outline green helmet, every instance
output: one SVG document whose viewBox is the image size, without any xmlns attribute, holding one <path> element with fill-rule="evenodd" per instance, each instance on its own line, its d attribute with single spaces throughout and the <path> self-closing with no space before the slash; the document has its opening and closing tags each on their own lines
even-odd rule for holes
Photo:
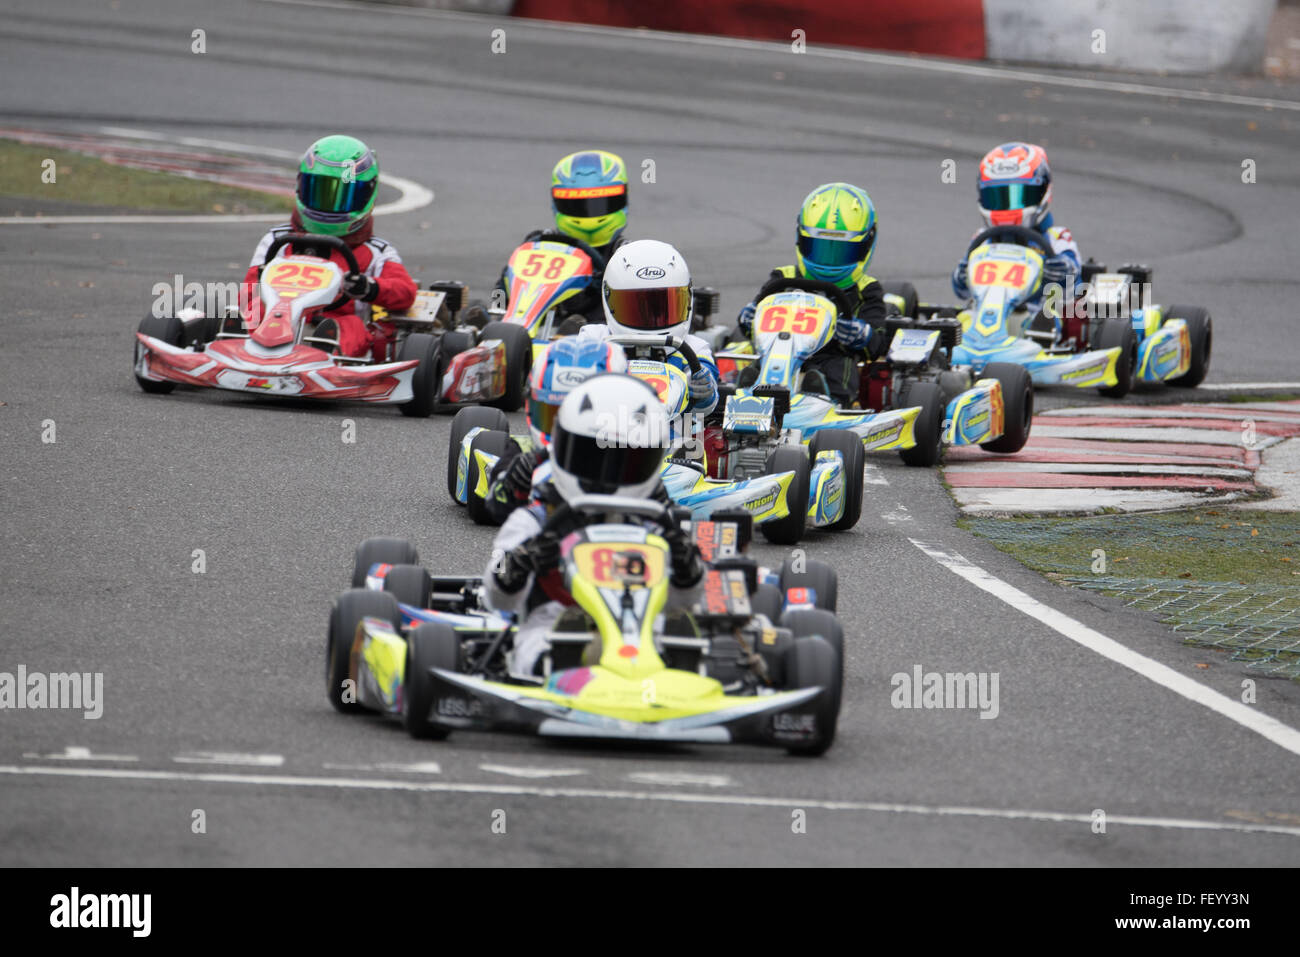
<svg viewBox="0 0 1300 957">
<path fill-rule="evenodd" d="M 865 271 L 874 250 L 877 228 L 875 209 L 867 193 L 858 187 L 845 183 L 830 183 L 814 189 L 804 200 L 797 221 L 797 255 L 799 276 L 834 283 L 843 288 L 851 288 Z"/>
<path fill-rule="evenodd" d="M 377 192 L 379 172 L 376 156 L 362 141 L 348 135 L 330 135 L 316 141 L 304 154 L 300 163 L 297 183 L 296 208 L 303 227 L 309 232 L 324 235 L 345 236 L 355 232 L 365 225 L 374 207 Z"/>
<path fill-rule="evenodd" d="M 557 163 L 552 174 L 552 204 L 557 228 L 565 234 L 581 240 L 594 247 L 603 247 L 613 242 L 626 226 L 627 185 L 628 181 L 626 166 L 622 158 L 607 151 L 583 151 L 568 155 Z"/>
</svg>

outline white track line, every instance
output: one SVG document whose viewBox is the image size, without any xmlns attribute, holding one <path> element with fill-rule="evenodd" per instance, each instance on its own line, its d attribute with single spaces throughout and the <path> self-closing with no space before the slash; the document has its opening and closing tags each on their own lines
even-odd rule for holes
<svg viewBox="0 0 1300 957">
<path fill-rule="evenodd" d="M 1037 473 L 1070 474 L 1159 475 L 1192 475 L 1212 477 L 1250 478 L 1253 470 L 1248 467 L 1129 464 L 1121 462 L 1071 463 L 997 461 L 975 462 L 945 466 L 945 474 L 982 473 Z"/>
<path fill-rule="evenodd" d="M 1034 598 L 994 576 L 957 553 L 949 552 L 940 544 L 909 539 L 915 546 L 946 568 L 1014 608 L 1039 621 L 1071 640 L 1136 672 L 1140 675 L 1257 733 L 1294 754 L 1300 755 L 1300 732 L 1257 710 L 1207 687 L 1165 665 L 1139 653 Z"/>
<path fill-rule="evenodd" d="M 572 788 L 515 784 L 492 784 L 236 773 L 188 773 L 168 771 L 0 765 L 0 774 L 20 776 L 51 776 L 143 781 L 156 781 L 306 788 L 470 794 L 573 799 L 662 802 L 675 804 L 817 809 L 832 811 L 860 811 L 946 817 L 964 817 L 1091 826 L 1093 819 L 1091 813 L 1074 813 L 1024 809 L 1006 809 L 893 803 L 678 792 Z M 1106 814 L 1107 824 L 1189 830 L 1267 833 L 1300 837 L 1300 827 L 1143 816 Z"/>
<path fill-rule="evenodd" d="M 95 224 L 109 225 L 162 224 L 278 223 L 286 221 L 286 213 L 266 214 L 140 215 L 110 215 L 22 216 L 0 217 L 0 225 L 62 225 Z M 177 143 L 189 146 L 205 147 L 222 151 L 295 160 L 299 154 L 273 148 L 261 148 L 226 141 L 187 137 L 174 140 L 161 133 L 115 127 L 101 127 L 97 130 L 100 134 Z M 380 183 L 397 189 L 401 195 L 392 202 L 378 206 L 372 211 L 375 216 L 405 213 L 427 206 L 434 201 L 434 191 L 409 179 L 381 172 Z"/>
<path fill-rule="evenodd" d="M 1253 107 L 1268 110 L 1300 111 L 1300 101 L 1284 100 L 1165 87 L 1155 85 L 1051 74 L 904 54 L 890 54 L 839 48 L 823 48 L 810 42 L 801 56 L 989 78 L 997 80 L 1016 80 L 1039 84 Z M 633 29 L 486 16 L 482 14 L 461 13 L 385 6 L 384 13 L 431 18 L 481 22 L 485 25 L 507 23 L 532 29 L 735 49 L 790 55 L 791 47 L 788 41 L 766 41 L 717 36 L 685 34 L 643 29 Z M 352 11 L 373 17 L 376 11 L 371 4 L 346 3 L 335 0 L 263 0 L 261 2 Z"/>
<path fill-rule="evenodd" d="M 1300 390 L 1300 382 L 1264 382 L 1242 383 L 1215 383 L 1202 383 L 1201 388 L 1205 390 L 1214 390 L 1223 391 L 1235 389 L 1251 391 L 1260 390 L 1285 389 Z"/>
</svg>

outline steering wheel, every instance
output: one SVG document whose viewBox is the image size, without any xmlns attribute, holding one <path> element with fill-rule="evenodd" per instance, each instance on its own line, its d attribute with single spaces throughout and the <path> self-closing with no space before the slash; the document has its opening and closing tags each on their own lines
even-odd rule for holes
<svg viewBox="0 0 1300 957">
<path fill-rule="evenodd" d="M 851 317 L 853 312 L 846 294 L 840 287 L 828 282 L 817 280 L 798 278 L 774 277 L 765 283 L 753 301 L 758 303 L 768 296 L 775 293 L 789 290 L 802 291 L 817 294 L 829 299 L 834 304 L 837 311 L 837 317 Z"/>
<path fill-rule="evenodd" d="M 983 230 L 974 237 L 968 247 L 967 255 L 981 245 L 987 242 L 1007 241 L 1017 244 L 1036 248 L 1047 258 L 1053 257 L 1054 253 L 1049 240 L 1036 230 L 1017 225 L 995 225 Z"/>
<path fill-rule="evenodd" d="M 591 259 L 594 273 L 602 272 L 606 265 L 605 258 L 594 248 L 583 241 L 556 230 L 547 230 L 540 233 L 531 241 L 538 242 L 556 242 L 575 247 L 583 252 Z"/>
<path fill-rule="evenodd" d="M 546 519 L 542 527 L 542 532 L 560 533 L 566 529 L 570 532 L 573 528 L 574 515 L 581 511 L 595 513 L 620 511 L 619 506 L 613 501 L 616 497 L 612 496 L 583 494 L 580 498 L 592 500 L 590 510 L 576 508 L 568 502 L 564 502 L 557 506 Z M 674 513 L 675 506 L 671 502 L 662 505 L 652 500 L 641 500 L 629 506 L 625 514 L 636 515 L 650 519 L 667 530 L 679 526 L 679 519 Z M 609 506 L 605 506 L 598 500 L 611 499 Z M 656 515 L 649 514 L 652 508 L 656 508 Z"/>
<path fill-rule="evenodd" d="M 702 367 L 699 359 L 693 348 L 681 337 L 670 335 L 657 335 L 647 334 L 640 335 L 609 336 L 605 341 L 624 346 L 642 346 L 663 348 L 668 352 L 676 351 L 683 356 L 692 374 L 698 373 Z"/>
<path fill-rule="evenodd" d="M 340 253 L 351 272 L 360 273 L 360 267 L 350 247 L 341 238 L 330 236 L 296 233 L 288 233 L 274 240 L 266 253 L 263 264 L 258 268 L 259 282 L 263 270 L 281 248 L 292 243 L 297 243 L 305 247 L 330 250 Z M 349 302 L 351 297 L 344 293 L 323 309 L 326 313 L 339 308 Z"/>
</svg>

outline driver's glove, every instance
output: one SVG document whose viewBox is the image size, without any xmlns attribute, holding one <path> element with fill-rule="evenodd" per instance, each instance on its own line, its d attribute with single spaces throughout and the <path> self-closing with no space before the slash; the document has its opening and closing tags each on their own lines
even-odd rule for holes
<svg viewBox="0 0 1300 957">
<path fill-rule="evenodd" d="M 756 311 L 756 305 L 753 301 L 743 306 L 737 316 L 737 326 L 740 332 L 747 338 L 752 335 L 752 324 Z"/>
<path fill-rule="evenodd" d="M 522 504 L 527 502 L 531 496 L 533 471 L 536 469 L 538 454 L 534 451 L 518 454 L 510 465 L 503 480 L 503 486 L 508 500 L 516 504 Z"/>
<path fill-rule="evenodd" d="M 671 527 L 662 529 L 661 535 L 669 546 L 671 571 L 670 581 L 673 586 L 680 589 L 690 588 L 698 584 L 704 573 L 704 566 L 698 549 L 678 523 L 673 523 Z"/>
<path fill-rule="evenodd" d="M 1054 256 L 1045 259 L 1043 263 L 1043 284 L 1057 284 L 1067 296 L 1074 292 L 1071 280 L 1072 264 L 1066 256 Z"/>
<path fill-rule="evenodd" d="M 544 531 L 503 554 L 493 575 L 501 590 L 512 594 L 519 591 L 525 584 L 530 574 L 540 575 L 558 566 L 561 557 L 560 542 L 554 533 Z"/>
<path fill-rule="evenodd" d="M 967 299 L 970 295 L 970 291 L 968 281 L 968 261 L 964 259 L 957 264 L 952 274 L 951 283 L 955 295 L 960 299 Z"/>
<path fill-rule="evenodd" d="M 367 302 L 373 302 L 379 294 L 379 286 L 376 280 L 369 276 L 358 272 L 349 272 L 343 278 L 343 291 L 351 298 Z"/>
<path fill-rule="evenodd" d="M 834 336 L 835 340 L 848 349 L 853 350 L 859 350 L 866 349 L 870 341 L 872 329 L 870 325 L 864 320 L 850 316 L 837 318 Z"/>
<path fill-rule="evenodd" d="M 702 364 L 699 369 L 691 373 L 689 385 L 689 393 L 693 406 L 706 405 L 711 401 L 717 402 L 717 384 L 711 371 Z"/>
</svg>

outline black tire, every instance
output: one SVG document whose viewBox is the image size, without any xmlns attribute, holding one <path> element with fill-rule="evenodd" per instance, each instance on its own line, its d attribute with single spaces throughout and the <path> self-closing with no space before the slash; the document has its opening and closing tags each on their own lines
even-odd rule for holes
<svg viewBox="0 0 1300 957">
<path fill-rule="evenodd" d="M 373 537 L 365 540 L 355 549 L 352 588 L 363 588 L 370 568 L 375 564 L 382 563 L 397 565 L 412 565 L 419 564 L 418 550 L 408 540 L 389 537 Z"/>
<path fill-rule="evenodd" d="M 825 690 L 805 706 L 804 713 L 813 714 L 816 722 L 816 733 L 810 740 L 786 746 L 787 753 L 800 756 L 818 756 L 824 754 L 834 741 L 838 718 L 842 687 L 842 661 L 828 640 L 813 634 L 796 636 L 786 655 L 786 685 L 791 688 L 821 687 Z"/>
<path fill-rule="evenodd" d="M 788 499 L 790 510 L 787 516 L 778 520 L 765 522 L 758 527 L 768 541 L 775 544 L 789 545 L 797 543 L 802 537 L 806 526 L 810 473 L 810 463 L 807 451 L 801 446 L 783 445 L 776 448 L 769 454 L 765 466 L 765 474 L 793 471 L 795 475 L 790 485 Z"/>
<path fill-rule="evenodd" d="M 413 398 L 399 407 L 402 414 L 409 417 L 425 418 L 432 414 L 437 404 L 440 381 L 438 338 L 426 333 L 410 333 L 402 343 L 398 356 L 398 361 L 419 360 L 412 380 Z"/>
<path fill-rule="evenodd" d="M 390 594 L 357 588 L 343 592 L 331 610 L 327 646 L 326 673 L 327 694 L 333 707 L 342 713 L 355 713 L 364 709 L 356 699 L 356 687 L 351 688 L 351 700 L 345 700 L 345 681 L 351 678 L 351 653 L 359 625 L 366 616 L 388 621 L 396 631 L 400 626 L 401 616 L 396 599 Z"/>
<path fill-rule="evenodd" d="M 1109 318 L 1103 320 L 1096 339 L 1092 344 L 1094 349 L 1102 350 L 1117 347 L 1123 350 L 1116 365 L 1117 385 L 1108 387 L 1102 387 L 1097 390 L 1101 395 L 1114 398 L 1122 398 L 1132 390 L 1136 380 L 1138 341 L 1129 319 Z"/>
<path fill-rule="evenodd" d="M 791 588 L 810 588 L 815 594 L 813 603 L 815 608 L 833 613 L 837 610 L 838 586 L 838 574 L 835 568 L 827 563 L 812 559 L 803 559 L 800 563 L 804 566 L 802 571 L 794 571 L 794 559 L 786 559 L 782 564 L 779 574 L 781 598 L 783 605 Z"/>
<path fill-rule="evenodd" d="M 433 680 L 429 673 L 430 668 L 460 671 L 460 639 L 450 625 L 440 622 L 424 622 L 412 631 L 407 640 L 407 656 L 403 689 L 402 721 L 404 726 L 413 737 L 437 740 L 446 739 L 451 729 L 431 723 L 427 718 L 434 705 Z"/>
<path fill-rule="evenodd" d="M 471 443 L 467 473 L 467 499 L 466 503 L 469 516 L 478 525 L 498 525 L 486 506 L 486 500 L 475 495 L 475 489 L 479 480 L 480 471 L 475 452 L 480 451 L 496 456 L 499 460 L 517 450 L 511 438 L 506 432 L 494 431 L 486 431 L 478 434 Z"/>
<path fill-rule="evenodd" d="M 781 620 L 781 626 L 790 630 L 796 638 L 816 635 L 827 641 L 842 662 L 845 654 L 845 643 L 842 625 L 834 613 L 823 609 L 793 609 L 785 611 Z"/>
<path fill-rule="evenodd" d="M 431 576 L 423 566 L 416 564 L 399 564 L 390 569 L 384 580 L 384 591 L 392 595 L 400 603 L 423 610 L 428 610 L 432 588 Z"/>
<path fill-rule="evenodd" d="M 1004 454 L 1018 453 L 1025 445 L 1029 437 L 1034 409 L 1034 396 L 1031 376 L 1023 366 L 1011 363 L 989 363 L 984 369 L 981 377 L 996 378 L 1001 383 L 1004 402 L 1004 433 L 997 439 L 980 445 L 986 451 Z"/>
<path fill-rule="evenodd" d="M 186 330 L 182 321 L 172 316 L 160 317 L 148 314 L 138 325 L 138 332 L 179 348 L 184 345 L 186 338 Z M 145 392 L 151 394 L 168 394 L 174 390 L 176 383 L 168 381 L 153 381 L 134 375 L 139 387 Z M 133 345 L 133 369 L 144 351 L 144 347 L 137 339 Z"/>
<path fill-rule="evenodd" d="M 1188 372 L 1179 377 L 1167 380 L 1168 385 L 1181 388 L 1194 388 L 1203 381 L 1209 369 L 1212 349 L 1212 319 L 1208 310 L 1202 307 L 1175 305 L 1168 308 L 1166 321 L 1170 318 L 1184 319 L 1187 323 L 1192 352 L 1191 363 Z"/>
<path fill-rule="evenodd" d="M 761 583 L 750 598 L 751 612 L 755 615 L 763 614 L 775 625 L 779 623 L 783 606 L 783 596 L 779 587 L 766 583 Z"/>
<path fill-rule="evenodd" d="M 532 339 L 522 326 L 495 320 L 487 324 L 483 329 L 480 340 L 499 339 L 505 343 L 506 368 L 505 373 L 505 391 L 501 397 L 486 404 L 508 412 L 518 411 L 523 405 L 528 393 L 528 382 L 532 357 Z"/>
<path fill-rule="evenodd" d="M 921 410 L 915 423 L 915 433 L 916 445 L 912 448 L 899 450 L 900 457 L 905 464 L 916 467 L 932 467 L 938 463 L 942 452 L 942 435 L 945 405 L 940 387 L 937 383 L 926 381 L 912 381 L 906 386 L 895 405 L 898 409 L 919 406 Z"/>
<path fill-rule="evenodd" d="M 474 428 L 482 428 L 504 432 L 509 432 L 509 423 L 504 413 L 498 409 L 479 406 L 469 406 L 459 410 L 452 419 L 450 441 L 448 453 L 448 471 L 447 476 L 449 496 L 455 501 L 456 495 L 458 457 L 464 437 Z"/>
<path fill-rule="evenodd" d="M 824 429 L 815 433 L 809 443 L 810 464 L 815 463 L 816 457 L 821 451 L 833 451 L 842 454 L 844 466 L 846 508 L 843 516 L 826 528 L 831 531 L 843 531 L 853 528 L 860 519 L 863 502 L 864 486 L 865 451 L 860 437 L 851 431 L 836 429 Z"/>
<path fill-rule="evenodd" d="M 902 297 L 904 304 L 902 316 L 912 318 L 917 317 L 919 298 L 916 288 L 911 282 L 901 281 L 880 281 L 882 294 L 891 294 Z"/>
</svg>

